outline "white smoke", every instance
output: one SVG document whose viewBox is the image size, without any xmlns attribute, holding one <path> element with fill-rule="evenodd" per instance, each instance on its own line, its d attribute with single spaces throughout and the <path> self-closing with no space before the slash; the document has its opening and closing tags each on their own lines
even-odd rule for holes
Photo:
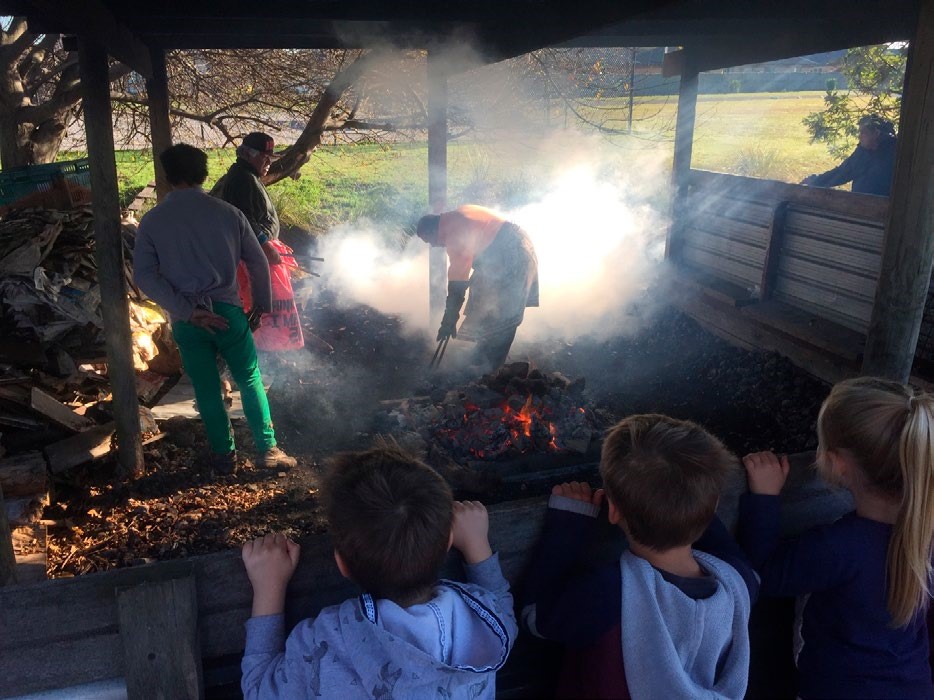
<svg viewBox="0 0 934 700">
<path fill-rule="evenodd" d="M 655 186 L 665 187 L 661 171 L 646 160 L 628 176 L 593 163 L 581 162 L 556 173 L 538 200 L 502 215 L 526 229 L 535 247 L 539 263 L 541 306 L 528 309 L 520 333 L 525 340 L 557 334 L 571 337 L 586 334 L 609 335 L 633 330 L 620 325 L 633 302 L 646 303 L 646 291 L 655 280 L 664 251 L 665 220 L 645 199 Z M 329 274 L 326 282 L 348 303 L 365 303 L 387 314 L 400 315 L 410 326 L 432 332 L 428 325 L 428 246 L 415 237 L 402 246 L 388 240 L 387 233 L 374 223 L 342 225 L 324 236 L 321 249 Z"/>
<path fill-rule="evenodd" d="M 539 261 L 541 307 L 528 309 L 518 337 L 528 341 L 551 336 L 610 335 L 635 331 L 647 312 L 660 305 L 661 299 L 647 292 L 660 275 L 667 219 L 661 212 L 667 199 L 670 149 L 625 149 L 599 136 L 570 129 L 536 129 L 525 120 L 520 92 L 501 68 L 461 71 L 458 109 L 473 112 L 471 121 L 481 126 L 470 136 L 475 162 L 460 167 L 481 184 L 459 191 L 453 177 L 449 179 L 449 209 L 465 203 L 488 206 L 523 227 L 532 239 Z M 414 237 L 402 242 L 399 232 L 386 231 L 380 222 L 354 222 L 337 227 L 320 238 L 319 250 L 325 258 L 326 283 L 347 303 L 366 303 L 385 313 L 400 316 L 412 327 L 433 335 L 436 327 L 429 327 L 428 290 L 428 245 Z M 526 184 L 526 203 L 519 206 L 488 200 L 495 188 L 484 187 L 484 181 L 506 176 Z M 480 57 L 467 46 L 455 44 L 434 53 L 434 60 L 446 61 L 454 73 L 476 66 Z M 388 82 L 412 80 L 413 75 L 398 73 Z M 385 92 L 394 95 L 400 86 Z M 449 168 L 455 154 L 449 153 Z M 638 317 L 630 312 L 638 306 Z"/>
</svg>

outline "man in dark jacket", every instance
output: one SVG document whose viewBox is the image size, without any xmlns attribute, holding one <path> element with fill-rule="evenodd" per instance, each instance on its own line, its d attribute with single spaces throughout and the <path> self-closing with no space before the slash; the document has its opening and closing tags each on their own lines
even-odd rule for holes
<svg viewBox="0 0 934 700">
<path fill-rule="evenodd" d="M 210 193 L 238 208 L 247 218 L 263 249 L 269 264 L 280 264 L 281 259 L 276 249 L 269 242 L 279 237 L 280 224 L 276 210 L 260 178 L 267 174 L 273 157 L 274 139 L 270 136 L 260 132 L 252 132 L 245 137 L 237 151 L 237 159 L 230 167 L 227 173 L 215 184 Z"/>
<path fill-rule="evenodd" d="M 836 168 L 819 175 L 811 175 L 804 179 L 801 184 L 822 187 L 834 187 L 852 181 L 851 192 L 885 196 L 889 196 L 893 177 L 896 152 L 896 137 L 893 123 L 878 115 L 874 114 L 862 117 L 859 121 L 859 144 L 852 154 Z"/>
</svg>

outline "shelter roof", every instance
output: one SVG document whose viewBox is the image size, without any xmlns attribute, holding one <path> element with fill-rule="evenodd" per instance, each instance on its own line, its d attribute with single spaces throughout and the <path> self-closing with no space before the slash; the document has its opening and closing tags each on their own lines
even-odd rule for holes
<svg viewBox="0 0 934 700">
<path fill-rule="evenodd" d="M 168 48 L 363 48 L 389 44 L 425 48 L 457 37 L 471 43 L 489 60 L 498 60 L 550 45 L 608 46 L 743 45 L 754 54 L 756 47 L 763 47 L 761 60 L 820 52 L 860 45 L 911 38 L 917 18 L 917 0 L 653 0 L 185 0 L 139 1 L 123 0 L 0 0 L 0 11 L 29 17 L 32 30 L 97 36 L 111 50 L 117 34 L 142 46 Z"/>
</svg>

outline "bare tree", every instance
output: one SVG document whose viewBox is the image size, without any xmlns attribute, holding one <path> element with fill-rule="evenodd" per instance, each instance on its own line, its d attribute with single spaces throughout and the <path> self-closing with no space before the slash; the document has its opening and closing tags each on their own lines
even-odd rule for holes
<svg viewBox="0 0 934 700">
<path fill-rule="evenodd" d="M 403 92 L 411 97 L 397 114 L 387 116 L 379 111 L 387 91 L 382 87 L 389 73 L 397 83 L 407 70 L 386 71 L 386 56 L 336 50 L 188 50 L 171 52 L 167 57 L 171 116 L 176 137 L 221 146 L 235 143 L 247 132 L 257 130 L 273 132 L 302 130 L 301 136 L 271 174 L 271 182 L 296 173 L 325 134 L 354 134 L 352 140 L 379 139 L 381 135 L 424 126 L 424 102 L 410 83 Z M 24 18 L 12 17 L 0 29 L 0 161 L 4 168 L 54 161 L 71 126 L 81 118 L 81 93 L 76 52 L 64 51 L 59 35 L 38 35 L 30 32 Z M 117 142 L 126 147 L 149 141 L 149 122 L 145 80 L 120 63 L 110 66 Z M 402 55 L 393 61 L 396 66 L 405 65 Z"/>
<path fill-rule="evenodd" d="M 0 160 L 4 168 L 51 161 L 55 159 L 69 125 L 74 121 L 80 108 L 81 95 L 76 53 L 63 50 L 59 35 L 39 35 L 29 32 L 25 18 L 13 17 L 0 30 Z M 111 68 L 111 75 L 115 80 L 131 72 L 124 66 L 116 65 Z"/>
</svg>

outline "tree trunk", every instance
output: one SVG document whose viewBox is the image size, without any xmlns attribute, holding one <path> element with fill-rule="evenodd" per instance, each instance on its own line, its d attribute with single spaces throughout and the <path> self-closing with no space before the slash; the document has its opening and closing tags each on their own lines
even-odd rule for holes
<svg viewBox="0 0 934 700">
<path fill-rule="evenodd" d="M 55 162 L 66 133 L 66 124 L 70 108 L 66 108 L 57 112 L 50 118 L 37 125 L 20 123 L 15 112 L 11 116 L 0 118 L 0 165 L 5 169 L 28 165 Z"/>
<path fill-rule="evenodd" d="M 23 166 L 29 163 L 26 150 L 22 146 L 27 138 L 29 129 L 28 125 L 19 124 L 14 115 L 5 115 L 0 118 L 0 166 L 5 169 Z"/>
</svg>

